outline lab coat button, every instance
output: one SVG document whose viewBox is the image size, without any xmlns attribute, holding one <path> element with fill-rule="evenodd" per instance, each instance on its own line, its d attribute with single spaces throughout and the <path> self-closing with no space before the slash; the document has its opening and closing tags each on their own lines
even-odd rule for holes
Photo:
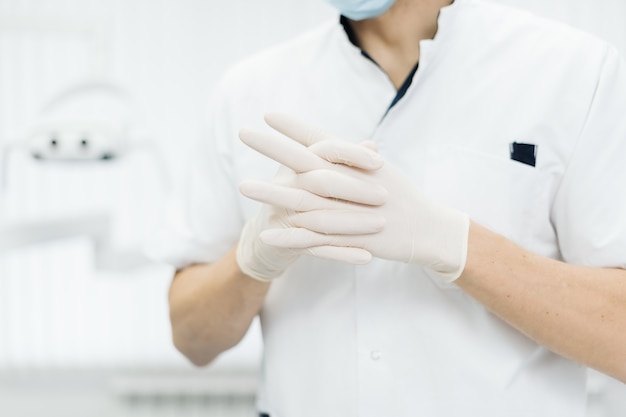
<svg viewBox="0 0 626 417">
<path fill-rule="evenodd" d="M 382 352 L 378 350 L 374 350 L 370 352 L 370 356 L 372 360 L 376 361 L 380 360 L 382 356 Z"/>
</svg>

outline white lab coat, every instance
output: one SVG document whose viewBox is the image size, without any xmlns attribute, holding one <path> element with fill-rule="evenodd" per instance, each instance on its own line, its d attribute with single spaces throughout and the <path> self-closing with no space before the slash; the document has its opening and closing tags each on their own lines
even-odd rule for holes
<svg viewBox="0 0 626 417">
<path fill-rule="evenodd" d="M 177 266 L 217 260 L 237 241 L 242 225 L 259 207 L 237 193 L 237 183 L 244 178 L 271 179 L 277 165 L 239 143 L 237 132 L 241 126 L 263 128 L 262 117 L 266 111 L 286 111 L 349 140 L 375 139 L 383 156 L 403 170 L 426 196 L 468 213 L 471 218 L 539 254 L 573 263 L 609 267 L 626 267 L 626 194 L 621 191 L 626 181 L 626 116 L 626 68 L 613 49 L 593 36 L 510 9 L 473 0 L 459 0 L 442 10 L 436 39 L 422 42 L 420 67 L 406 96 L 383 118 L 396 92 L 386 75 L 349 42 L 341 26 L 335 22 L 240 63 L 222 81 L 211 108 L 208 135 L 196 153 L 184 219 L 174 225 L 155 253 Z M 583 417 L 585 410 L 585 369 L 540 347 L 496 317 L 452 284 L 443 284 L 418 266 L 379 260 L 363 267 L 303 257 L 272 285 L 261 313 L 264 342 L 264 359 L 258 406 L 273 417 L 324 416 L 377 416 Z M 511 160 L 509 146 L 513 141 L 537 145 L 536 167 Z"/>
</svg>

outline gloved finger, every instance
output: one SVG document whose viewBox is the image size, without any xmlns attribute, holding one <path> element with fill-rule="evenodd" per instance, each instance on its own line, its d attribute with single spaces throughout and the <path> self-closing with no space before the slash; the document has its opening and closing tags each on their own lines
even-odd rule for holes
<svg viewBox="0 0 626 417">
<path fill-rule="evenodd" d="M 298 253 L 306 254 L 325 259 L 360 265 L 369 263 L 372 259 L 372 255 L 366 250 L 358 248 L 329 246 L 318 246 L 320 247 L 315 247 L 299 250 Z"/>
<path fill-rule="evenodd" d="M 348 210 L 314 210 L 316 211 L 301 212 L 295 213 L 289 216 L 288 223 L 298 228 L 305 228 L 319 233 L 328 234 L 341 234 L 354 235 L 369 234 L 379 232 L 383 229 L 386 221 L 384 217 L 379 214 L 373 212 Z"/>
<path fill-rule="evenodd" d="M 239 186 L 240 192 L 245 196 L 251 199 L 270 205 L 301 212 L 305 212 L 313 210 L 332 209 L 337 209 L 347 204 L 341 202 L 322 197 L 302 189 L 283 186 L 268 182 L 247 180 L 241 182 Z"/>
<path fill-rule="evenodd" d="M 290 115 L 285 114 L 283 113 L 273 112 L 265 115 L 264 120 L 269 126 L 281 133 L 291 138 L 301 144 L 307 147 L 324 140 L 332 139 L 330 134 L 317 127 L 304 122 Z"/>
<path fill-rule="evenodd" d="M 305 228 L 288 228 L 284 229 L 270 229 L 262 231 L 259 236 L 262 242 L 269 245 L 281 248 L 300 249 L 322 246 L 355 247 L 360 247 L 358 240 L 355 235 L 332 235 L 319 233 Z"/>
<path fill-rule="evenodd" d="M 292 116 L 282 113 L 269 113 L 265 115 L 265 120 L 268 125 L 279 132 L 303 145 L 308 147 L 312 152 L 328 161 L 361 168 L 366 170 L 379 169 L 383 164 L 383 160 L 381 156 L 377 154 L 377 146 L 371 141 L 366 141 L 363 146 L 356 145 L 346 141 L 338 139 L 331 134 L 315 126 L 306 123 Z"/>
<path fill-rule="evenodd" d="M 388 193 L 386 189 L 380 185 L 365 181 L 343 173 L 332 170 L 324 169 L 320 169 L 298 174 L 293 180 L 294 185 L 298 188 L 304 189 L 312 193 L 325 197 L 338 199 L 360 204 L 373 205 L 381 205 L 386 202 Z"/>
<path fill-rule="evenodd" d="M 296 172 L 304 172 L 329 166 L 328 162 L 324 161 L 301 144 L 277 135 L 257 130 L 244 128 L 239 131 L 239 136 L 242 141 L 251 148 Z"/>
<path fill-rule="evenodd" d="M 297 177 L 284 184 L 277 184 L 273 182 L 269 182 L 250 180 L 245 180 L 240 183 L 239 189 L 242 194 L 250 199 L 274 206 L 301 212 L 316 210 L 355 210 L 355 204 L 362 204 L 370 206 L 378 206 L 386 203 L 387 191 L 379 185 L 363 187 L 363 183 L 346 181 L 347 188 L 336 190 L 340 185 L 330 185 L 328 189 L 323 189 L 323 185 L 316 183 L 317 177 L 313 175 L 301 179 Z M 332 193 L 336 196 L 330 199 Z M 310 192 L 307 188 L 312 188 Z"/>
<path fill-rule="evenodd" d="M 366 146 L 358 145 L 346 141 L 328 140 L 322 140 L 311 145 L 308 149 L 315 154 L 324 159 L 330 162 L 337 163 L 367 170 L 375 170 L 381 168 L 384 162 L 383 158 L 377 153 Z"/>
</svg>

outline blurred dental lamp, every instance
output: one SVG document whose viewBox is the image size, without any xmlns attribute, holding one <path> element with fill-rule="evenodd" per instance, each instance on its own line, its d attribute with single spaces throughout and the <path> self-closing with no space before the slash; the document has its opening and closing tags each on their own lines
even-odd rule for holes
<svg viewBox="0 0 626 417">
<path fill-rule="evenodd" d="M 1 149 L 0 191 L 4 190 L 9 182 L 8 169 L 10 154 L 15 151 L 26 152 L 39 161 L 50 163 L 99 163 L 117 159 L 134 150 L 142 148 L 151 152 L 162 184 L 167 186 L 167 177 L 161 156 L 151 141 L 147 141 L 143 133 L 136 128 L 138 123 L 131 98 L 127 91 L 113 83 L 105 81 L 89 81 L 72 86 L 52 98 L 42 109 L 23 138 L 5 149 Z M 0 252 L 57 239 L 83 235 L 91 237 L 95 244 L 97 268 L 110 269 L 125 269 L 138 266 L 147 262 L 140 250 L 120 252 L 114 249 L 109 242 L 111 220 L 107 212 L 41 221 L 31 221 L 8 225 L 0 223 Z"/>
<path fill-rule="evenodd" d="M 127 92 L 114 84 L 105 82 L 87 82 L 75 86 L 52 98 L 39 114 L 28 133 L 25 146 L 33 157 L 44 160 L 79 161 L 107 160 L 119 157 L 143 139 L 141 133 L 131 127 L 135 123 L 131 100 Z"/>
<path fill-rule="evenodd" d="M 37 160 L 56 162 L 92 162 L 113 160 L 139 149 L 149 152 L 157 164 L 159 178 L 164 187 L 169 188 L 169 179 L 162 156 L 152 141 L 148 140 L 144 132 L 139 127 L 138 115 L 134 108 L 134 104 L 128 91 L 114 83 L 106 81 L 88 81 L 74 85 L 51 98 L 38 114 L 22 139 L 7 146 L 0 150 L 0 187 L 3 191 L 8 183 L 7 173 L 9 160 L 13 151 L 25 151 Z"/>
</svg>

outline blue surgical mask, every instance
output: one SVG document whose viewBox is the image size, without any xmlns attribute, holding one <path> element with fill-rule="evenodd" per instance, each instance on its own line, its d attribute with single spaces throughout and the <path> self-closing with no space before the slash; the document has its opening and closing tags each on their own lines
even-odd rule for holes
<svg viewBox="0 0 626 417">
<path fill-rule="evenodd" d="M 395 1 L 396 0 L 325 0 L 338 10 L 341 14 L 350 19 L 355 21 L 368 19 L 380 16 L 382 14 L 388 10 Z"/>
</svg>

